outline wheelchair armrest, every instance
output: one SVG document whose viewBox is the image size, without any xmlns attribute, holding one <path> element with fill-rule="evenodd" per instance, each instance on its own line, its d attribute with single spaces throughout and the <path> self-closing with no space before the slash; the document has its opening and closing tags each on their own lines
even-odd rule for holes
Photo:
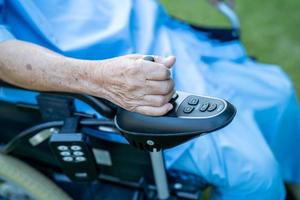
<svg viewBox="0 0 300 200">
<path fill-rule="evenodd" d="M 118 106 L 109 101 L 108 100 L 92 96 L 83 94 L 66 94 L 70 96 L 78 99 L 81 100 L 89 105 L 98 112 L 98 113 L 107 118 L 112 119 L 115 117 L 117 110 Z"/>
</svg>

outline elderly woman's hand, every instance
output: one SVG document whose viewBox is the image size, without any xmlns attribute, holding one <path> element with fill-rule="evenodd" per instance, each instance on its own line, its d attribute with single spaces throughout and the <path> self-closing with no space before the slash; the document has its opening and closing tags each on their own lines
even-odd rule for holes
<svg viewBox="0 0 300 200">
<path fill-rule="evenodd" d="M 143 60 L 144 55 L 126 55 L 128 56 L 123 56 L 101 61 L 102 62 L 101 67 L 95 69 L 92 76 L 95 86 L 92 91 L 93 96 L 100 96 L 96 94 L 102 94 L 102 96 L 127 110 L 143 114 L 157 116 L 165 114 L 172 109 L 172 104 L 168 103 L 174 93 L 174 83 L 170 76 L 170 69 L 175 62 L 175 57 L 172 56 L 165 58 L 154 56 L 155 62 Z"/>
</svg>

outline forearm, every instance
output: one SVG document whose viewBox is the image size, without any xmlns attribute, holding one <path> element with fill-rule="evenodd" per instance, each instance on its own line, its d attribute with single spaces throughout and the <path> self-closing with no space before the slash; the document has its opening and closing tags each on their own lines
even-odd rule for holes
<svg viewBox="0 0 300 200">
<path fill-rule="evenodd" d="M 92 89 L 91 77 L 95 70 L 100 70 L 101 66 L 100 62 L 84 60 L 74 59 L 62 56 L 39 46 L 28 43 L 15 40 L 0 43 L 0 79 L 15 85 L 29 89 L 44 91 L 79 92 L 84 92 L 88 93 L 90 92 L 87 88 L 91 87 Z M 101 88 L 98 88 L 98 96 L 101 96 Z"/>
</svg>

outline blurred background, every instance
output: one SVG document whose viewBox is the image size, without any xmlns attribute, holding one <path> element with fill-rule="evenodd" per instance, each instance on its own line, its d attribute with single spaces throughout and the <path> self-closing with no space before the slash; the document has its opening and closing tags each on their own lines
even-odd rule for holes
<svg viewBox="0 0 300 200">
<path fill-rule="evenodd" d="M 275 0 L 269 1 L 247 0 L 236 1 L 235 9 L 240 19 L 242 35 L 242 40 L 246 48 L 249 55 L 252 55 L 257 58 L 260 62 L 280 65 L 292 80 L 297 91 L 298 99 L 300 96 L 300 13 L 300 0 Z M 199 25 L 224 27 L 229 26 L 229 24 L 225 17 L 221 14 L 205 0 L 161 0 L 161 2 L 165 7 L 169 14 L 176 17 L 193 24 Z"/>
</svg>

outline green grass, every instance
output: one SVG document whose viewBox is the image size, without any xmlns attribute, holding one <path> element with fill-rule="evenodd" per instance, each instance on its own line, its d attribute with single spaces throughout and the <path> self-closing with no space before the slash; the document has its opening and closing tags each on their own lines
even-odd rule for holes
<svg viewBox="0 0 300 200">
<path fill-rule="evenodd" d="M 300 0 L 274 0 L 270 1 L 248 0 L 244 0 L 242 1 L 236 1 L 237 3 L 236 10 L 241 21 L 242 39 L 249 54 L 256 56 L 260 62 L 269 63 L 280 65 L 288 74 L 292 80 L 297 91 L 298 97 L 300 97 L 300 13 Z M 229 24 L 225 18 L 205 0 L 160 0 L 170 14 L 193 24 L 215 26 L 228 26 Z"/>
</svg>

